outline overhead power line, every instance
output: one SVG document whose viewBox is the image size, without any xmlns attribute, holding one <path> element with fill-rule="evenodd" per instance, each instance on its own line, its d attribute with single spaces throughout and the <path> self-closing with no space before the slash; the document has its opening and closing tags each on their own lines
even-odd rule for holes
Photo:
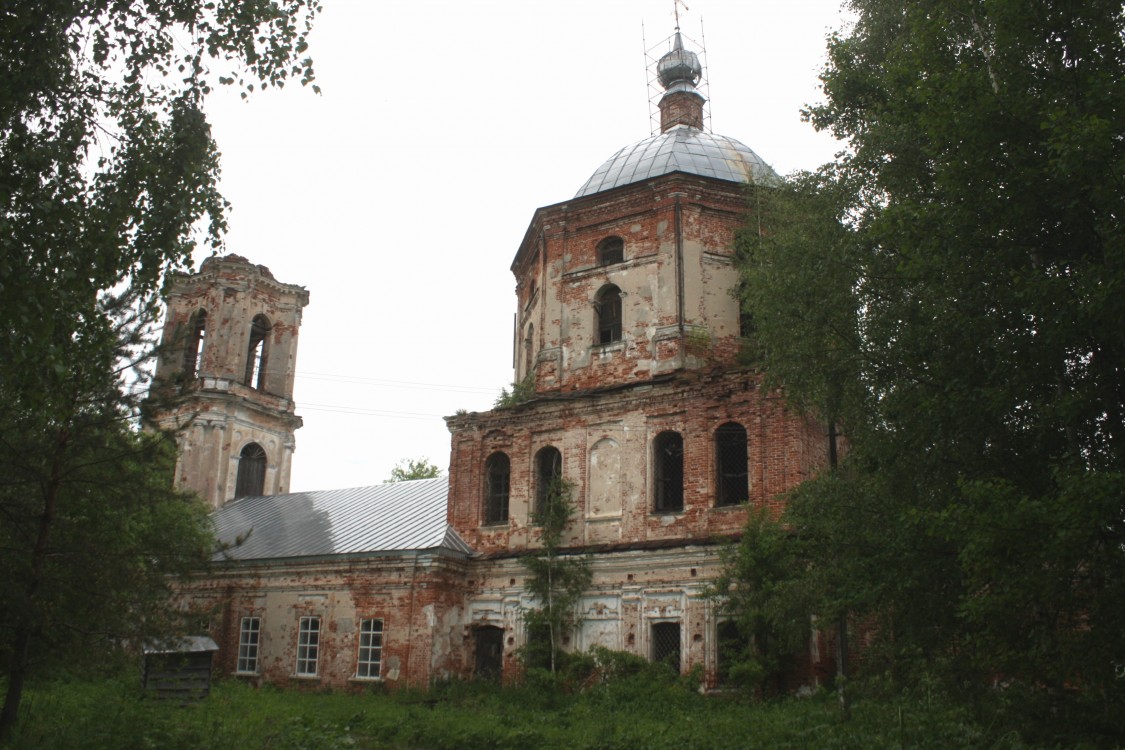
<svg viewBox="0 0 1125 750">
<path fill-rule="evenodd" d="M 499 391 L 499 387 L 490 387 L 470 386 L 454 384 L 442 384 L 374 378 L 332 373 L 321 373 L 302 371 L 296 371 L 296 377 L 304 379 L 344 383 L 367 384 L 379 386 L 400 387 L 466 393 L 494 394 Z"/>
<path fill-rule="evenodd" d="M 350 414 L 361 416 L 372 416 L 392 418 L 421 419 L 429 420 L 440 419 L 447 415 L 372 409 L 357 408 L 343 405 L 319 404 L 300 402 L 297 407 L 299 412 L 307 410 L 334 413 Z"/>
</svg>

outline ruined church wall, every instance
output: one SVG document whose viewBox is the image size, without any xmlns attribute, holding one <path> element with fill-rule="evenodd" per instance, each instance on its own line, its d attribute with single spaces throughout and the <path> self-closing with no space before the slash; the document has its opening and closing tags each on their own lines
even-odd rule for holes
<svg viewBox="0 0 1125 750">
<path fill-rule="evenodd" d="M 722 568 L 721 545 L 709 544 L 665 549 L 593 554 L 589 559 L 593 582 L 579 604 L 580 623 L 573 634 L 564 638 L 563 650 L 585 652 L 596 646 L 626 652 L 654 661 L 669 645 L 653 626 L 671 626 L 677 637 L 680 673 L 697 672 L 705 688 L 720 688 L 720 660 L 730 657 L 721 650 L 718 627 L 726 617 L 708 589 Z M 498 627 L 504 629 L 503 674 L 505 680 L 518 680 L 522 674 L 521 649 L 529 642 L 524 613 L 538 604 L 526 592 L 527 571 L 518 556 L 505 556 L 474 562 L 469 581 L 472 592 L 466 604 L 465 641 L 471 646 L 471 634 L 476 627 Z M 823 633 L 813 632 L 811 620 L 808 647 L 796 656 L 795 670 L 789 675 L 793 687 L 821 685 L 832 672 L 834 651 Z"/>
<path fill-rule="evenodd" d="M 790 413 L 779 394 L 766 391 L 753 371 L 728 371 L 686 374 L 666 382 L 569 398 L 541 399 L 519 406 L 450 418 L 451 441 L 449 521 L 473 548 L 486 555 L 537 547 L 539 531 L 532 519 L 537 480 L 535 457 L 544 447 L 555 447 L 562 453 L 562 476 L 572 484 L 576 516 L 564 544 L 575 546 L 627 546 L 675 540 L 698 540 L 740 533 L 751 509 L 765 507 L 780 513 L 783 494 L 825 465 L 826 438 L 822 427 Z M 732 421 L 746 429 L 748 502 L 720 507 L 717 503 L 716 429 Z M 658 512 L 654 507 L 655 464 L 654 441 L 661 432 L 676 431 L 683 437 L 683 510 Z M 490 456 L 502 451 L 510 461 L 508 516 L 503 522 L 485 523 L 488 482 L 485 467 Z"/>
<path fill-rule="evenodd" d="M 252 442 L 261 446 L 268 456 L 262 494 L 284 494 L 289 488 L 296 429 L 303 424 L 292 401 L 299 327 L 310 294 L 301 286 L 279 283 L 266 268 L 234 255 L 205 259 L 198 273 L 172 275 L 167 293 L 167 312 L 157 368 L 156 398 L 149 403 L 157 426 L 175 432 L 181 449 L 175 476 L 176 487 L 194 491 L 215 509 L 234 497 L 240 451 Z M 262 374 L 254 383 L 247 382 L 252 324 L 257 315 L 265 315 L 270 327 L 261 350 Z"/>
<path fill-rule="evenodd" d="M 295 442 L 292 431 L 300 419 L 279 409 L 260 407 L 261 398 L 244 384 L 222 381 L 223 391 L 217 395 L 209 389 L 198 389 L 189 403 L 167 411 L 161 416 L 160 425 L 175 432 L 180 448 L 175 475 L 177 486 L 194 490 L 216 508 L 234 496 L 240 453 L 247 444 L 258 443 L 268 455 L 262 494 L 271 495 L 288 493 Z"/>
<path fill-rule="evenodd" d="M 738 303 L 731 292 L 739 280 L 733 261 L 735 232 L 746 222 L 747 207 L 742 186 L 675 173 L 644 183 L 538 210 L 512 268 L 516 276 L 518 306 L 515 347 L 516 380 L 532 377 L 537 391 L 573 391 L 646 380 L 684 368 L 699 368 L 720 362 L 733 364 L 738 350 Z M 605 345 L 598 340 L 597 299 L 610 284 L 621 291 L 621 339 Z M 623 259 L 618 263 L 601 264 L 598 253 L 600 242 L 615 236 L 623 241 Z M 698 357 L 699 342 L 706 342 L 707 358 Z"/>
<path fill-rule="evenodd" d="M 180 586 L 179 603 L 183 609 L 197 613 L 220 648 L 215 661 L 218 671 L 254 682 L 338 688 L 359 688 L 374 683 L 424 686 L 435 680 L 462 673 L 465 668 L 461 636 L 465 588 L 465 561 L 432 554 L 403 554 L 302 561 L 216 564 L 209 576 Z M 357 678 L 359 631 L 362 619 L 382 620 L 382 645 L 378 678 Z M 297 674 L 300 618 L 320 618 L 316 676 Z M 244 617 L 259 618 L 260 631 L 257 664 L 252 671 L 238 672 L 240 632 Z"/>
<path fill-rule="evenodd" d="M 157 375 L 164 380 L 173 377 L 183 368 L 184 350 L 189 337 L 193 317 L 200 311 L 206 312 L 207 322 L 201 356 L 196 366 L 199 376 L 241 382 L 245 380 L 251 321 L 257 315 L 264 314 L 270 323 L 263 392 L 287 400 L 292 397 L 295 374 L 298 339 L 303 310 L 310 297 L 304 287 L 278 282 L 264 266 L 253 264 L 239 256 L 207 258 L 197 274 L 173 275 L 167 296 L 168 308 Z"/>
</svg>

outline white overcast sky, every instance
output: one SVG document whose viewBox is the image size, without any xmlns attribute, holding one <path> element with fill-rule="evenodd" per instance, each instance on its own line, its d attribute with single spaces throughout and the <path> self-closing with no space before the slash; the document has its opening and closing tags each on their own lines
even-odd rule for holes
<svg viewBox="0 0 1125 750">
<path fill-rule="evenodd" d="M 674 25 L 671 0 L 480 0 L 471 3 L 448 0 L 326 0 L 310 42 L 322 96 L 296 85 L 254 95 L 244 104 L 234 92 L 220 92 L 208 105 L 222 157 L 222 189 L 233 205 L 227 250 L 268 266 L 279 281 L 307 286 L 311 296 L 300 333 L 295 398 L 305 426 L 297 432 L 291 491 L 380 484 L 400 459 L 425 457 L 447 470 L 450 442 L 443 415 L 489 409 L 500 389 L 511 382 L 514 280 L 508 268 L 535 209 L 567 200 L 617 149 L 651 135 L 644 50 L 669 37 Z M 839 0 L 792 0 L 760 4 L 742 0 L 689 0 L 680 25 L 686 36 L 705 43 L 712 131 L 743 141 L 782 174 L 829 161 L 840 145 L 800 120 L 800 107 L 820 99 L 818 75 L 824 64 L 826 36 L 844 23 Z"/>
</svg>

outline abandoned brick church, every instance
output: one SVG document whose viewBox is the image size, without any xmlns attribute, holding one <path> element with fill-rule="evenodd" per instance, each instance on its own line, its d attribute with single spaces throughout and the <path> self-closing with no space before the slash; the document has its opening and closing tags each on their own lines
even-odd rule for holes
<svg viewBox="0 0 1125 750">
<path fill-rule="evenodd" d="M 700 61 L 677 32 L 655 68 L 662 91 L 659 133 L 617 151 L 570 199 L 536 210 L 512 263 L 517 289 L 516 381 L 534 383 L 530 398 L 513 406 L 446 418 L 452 444 L 448 478 L 313 492 L 287 493 L 297 427 L 293 391 L 298 332 L 308 293 L 238 256 L 210 257 L 196 274 L 175 279 L 168 297 L 167 346 L 157 374 L 186 383 L 188 399 L 162 416 L 164 426 L 182 428 L 177 482 L 211 502 L 218 536 L 233 547 L 216 557 L 207 576 L 181 587 L 183 605 L 207 614 L 223 672 L 276 683 L 306 681 L 335 688 L 372 681 L 418 685 L 449 677 L 511 677 L 519 671 L 517 652 L 527 638 L 521 614 L 530 605 L 520 558 L 540 545 L 532 514 L 554 476 L 572 484 L 576 508 L 565 546 L 589 554 L 593 577 L 568 649 L 600 645 L 678 664 L 683 672 L 700 665 L 710 686 L 721 675 L 727 627 L 704 592 L 719 570 L 721 541 L 738 535 L 752 509 L 768 505 L 824 464 L 825 430 L 787 411 L 778 395 L 764 390 L 759 375 L 736 362 L 741 338 L 733 237 L 747 216 L 744 183 L 774 174 L 749 147 L 705 129 Z M 827 657 L 823 642 L 810 633 L 807 680 Z"/>
</svg>

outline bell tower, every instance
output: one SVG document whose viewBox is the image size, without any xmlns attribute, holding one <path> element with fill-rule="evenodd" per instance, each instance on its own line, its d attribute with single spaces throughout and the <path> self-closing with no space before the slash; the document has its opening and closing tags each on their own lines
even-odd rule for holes
<svg viewBox="0 0 1125 750">
<path fill-rule="evenodd" d="M 194 490 L 214 508 L 241 496 L 282 494 L 288 492 L 295 432 L 303 422 L 295 413 L 293 394 L 299 326 L 310 295 L 304 287 L 278 282 L 265 266 L 253 264 L 239 255 L 205 259 L 198 273 L 173 275 L 166 294 L 167 313 L 156 374 L 158 387 L 172 396 L 168 405 L 157 408 L 154 420 L 159 427 L 177 431 L 180 448 L 174 483 L 178 488 Z"/>
</svg>

